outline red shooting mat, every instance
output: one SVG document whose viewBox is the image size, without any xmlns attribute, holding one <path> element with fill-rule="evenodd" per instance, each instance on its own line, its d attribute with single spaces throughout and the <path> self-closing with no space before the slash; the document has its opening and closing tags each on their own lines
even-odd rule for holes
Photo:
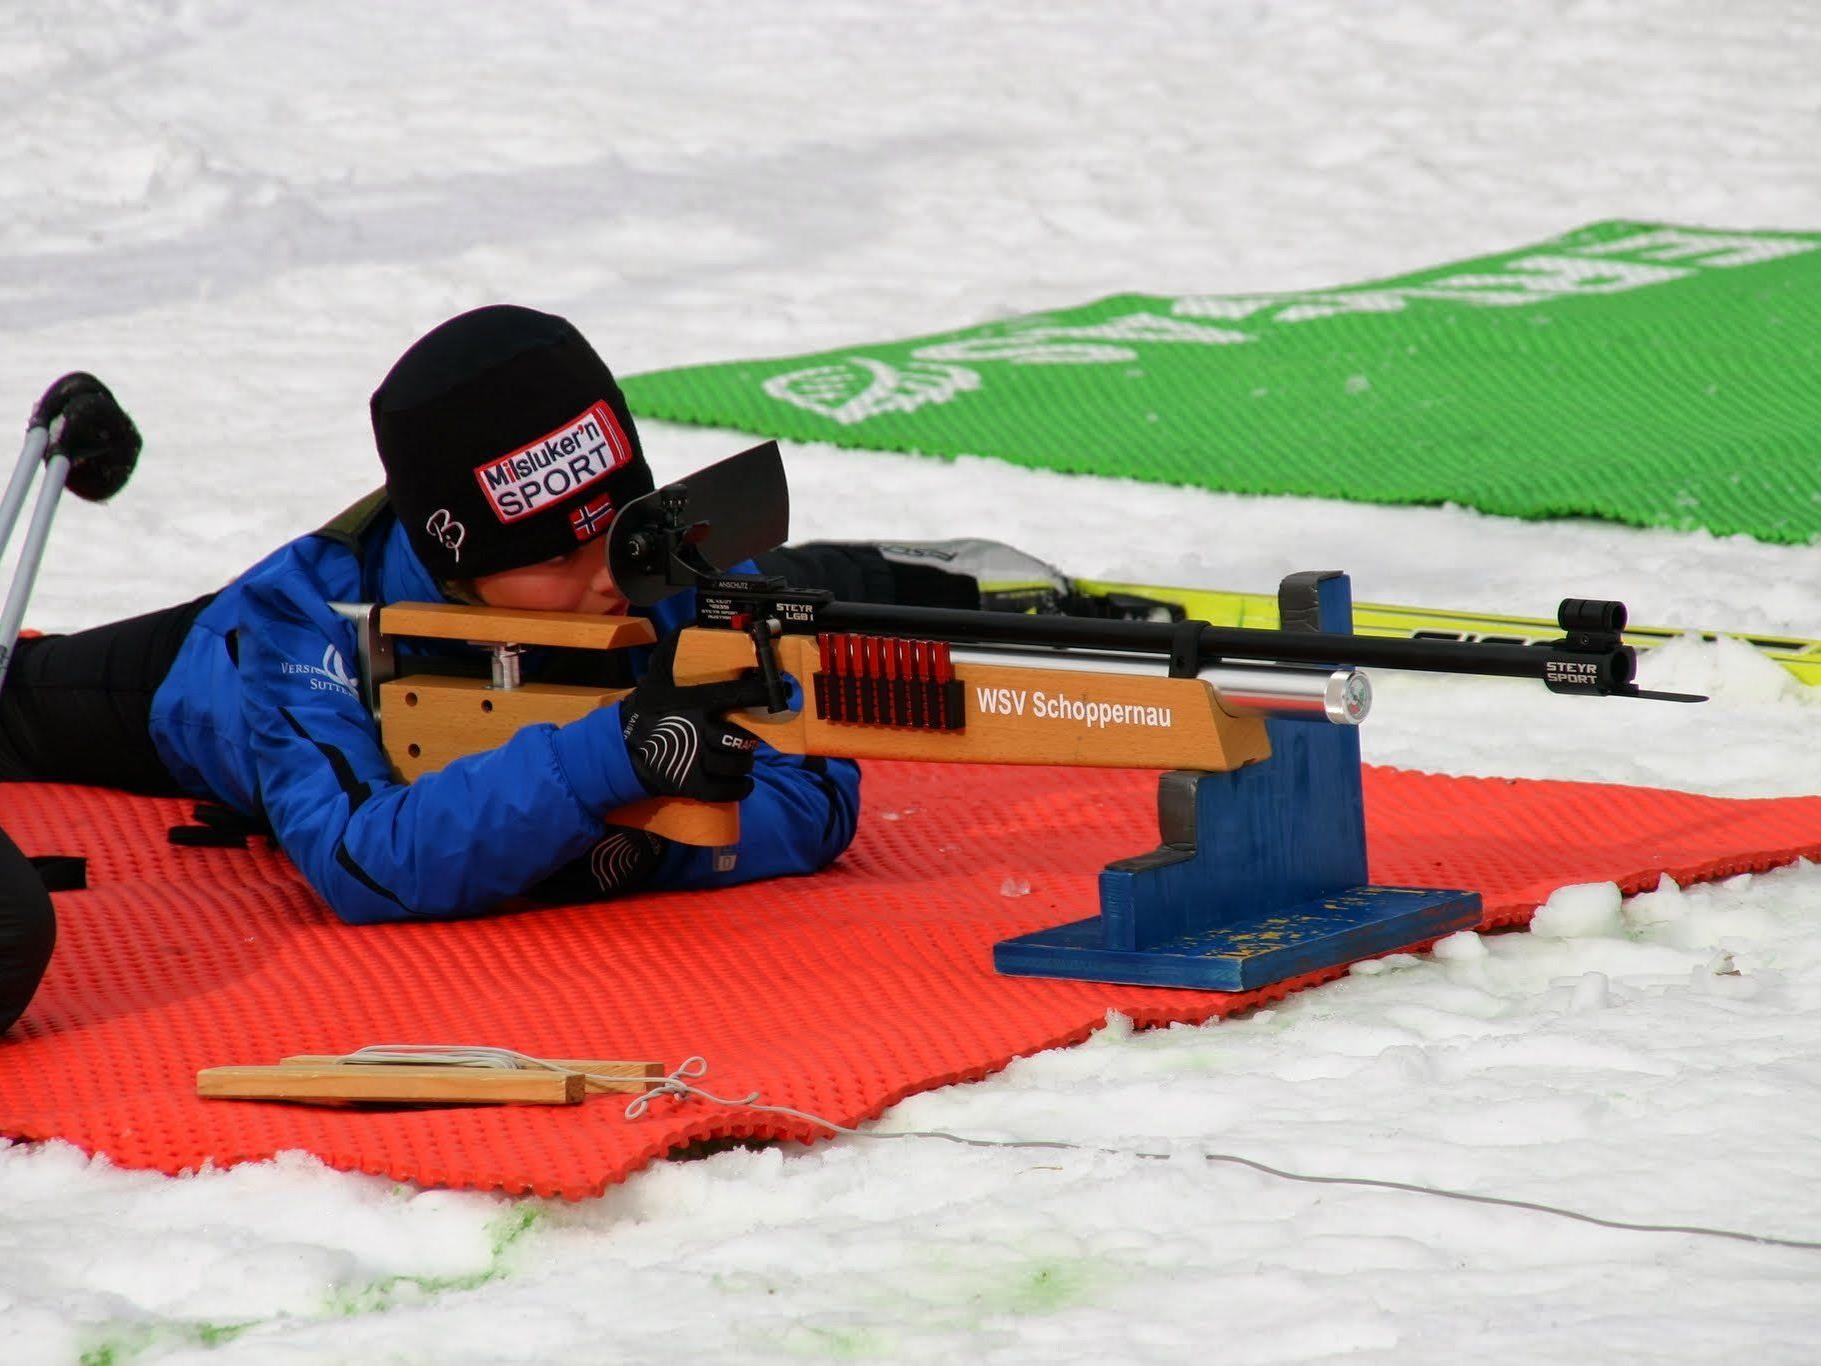
<svg viewBox="0 0 1821 1366">
<path fill-rule="evenodd" d="M 1142 1023 L 1197 1022 L 1250 1007 L 1336 973 L 1242 995 L 997 977 L 989 963 L 994 940 L 1094 913 L 1099 867 L 1155 845 L 1154 775 L 1129 772 L 869 763 L 864 822 L 854 848 L 826 873 L 710 894 L 664 894 L 466 922 L 353 928 L 337 923 L 284 858 L 257 839 L 251 852 L 171 847 L 164 831 L 188 818 L 187 803 L 36 784 L 0 787 L 0 821 L 26 852 L 87 856 L 91 889 L 57 896 L 60 945 L 38 999 L 0 1047 L 0 1133 L 20 1139 L 63 1138 L 127 1166 L 175 1173 L 306 1149 L 334 1167 L 438 1186 L 586 1198 L 678 1146 L 716 1137 L 817 1138 L 822 1130 L 775 1116 L 665 1099 L 637 1122 L 623 1118 L 624 1097 L 595 1097 L 580 1106 L 358 1111 L 195 1098 L 196 1070 L 385 1042 L 492 1044 L 547 1056 L 709 1060 L 709 1089 L 798 1107 L 851 1125 L 920 1090 L 989 1074 L 1016 1056 L 1083 1040 L 1113 1008 Z M 1821 798 L 1737 801 L 1607 785 L 1472 779 L 1368 769 L 1365 782 L 1375 880 L 1480 890 L 1489 926 L 1519 924 L 1559 885 L 1611 879 L 1629 891 L 1653 886 L 1663 871 L 1685 883 L 1821 856 Z"/>
</svg>

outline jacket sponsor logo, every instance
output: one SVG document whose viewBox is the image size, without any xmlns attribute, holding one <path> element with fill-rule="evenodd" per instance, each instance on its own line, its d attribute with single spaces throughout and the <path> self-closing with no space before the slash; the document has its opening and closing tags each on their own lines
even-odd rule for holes
<svg viewBox="0 0 1821 1366">
<path fill-rule="evenodd" d="M 606 402 L 597 402 L 575 418 L 537 440 L 475 468 L 475 475 L 497 518 L 504 523 L 515 522 L 588 487 L 630 463 L 633 457 L 631 445 Z"/>
<path fill-rule="evenodd" d="M 1090 729 L 1129 726 L 1168 728 L 1173 726 L 1173 708 L 1085 700 L 1039 690 L 975 687 L 977 710 L 986 715 L 1031 716 L 1035 718 L 1078 722 Z"/>
<path fill-rule="evenodd" d="M 281 662 L 280 669 L 283 674 L 304 676 L 309 679 L 308 685 L 312 690 L 345 692 L 349 695 L 356 695 L 356 683 L 338 649 L 332 643 L 326 647 L 320 664 L 308 665 L 287 661 Z"/>
</svg>

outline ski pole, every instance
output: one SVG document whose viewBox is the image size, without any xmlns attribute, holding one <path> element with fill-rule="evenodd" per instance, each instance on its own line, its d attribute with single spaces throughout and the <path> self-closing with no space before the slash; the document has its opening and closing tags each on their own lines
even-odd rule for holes
<svg viewBox="0 0 1821 1366">
<path fill-rule="evenodd" d="M 23 617 L 42 557 L 56 505 L 66 483 L 70 462 L 66 456 L 57 455 L 48 460 L 46 475 L 26 533 L 21 555 L 4 606 L 0 611 L 0 687 L 4 684 L 5 675 L 21 629 Z"/>
<path fill-rule="evenodd" d="M 27 430 L 21 455 L 0 505 L 0 555 L 4 555 L 18 515 L 23 505 L 37 465 L 43 458 L 48 441 L 48 429 L 41 425 L 31 425 Z"/>
<path fill-rule="evenodd" d="M 20 459 L 0 505 L 0 554 L 4 553 L 30 485 L 35 465 L 43 459 L 46 471 L 9 590 L 0 612 L 0 686 L 4 683 L 59 500 L 66 487 L 89 501 L 104 502 L 124 487 L 135 466 L 141 446 L 139 433 L 109 390 L 91 375 L 78 372 L 63 376 L 47 390 L 33 410 Z"/>
</svg>

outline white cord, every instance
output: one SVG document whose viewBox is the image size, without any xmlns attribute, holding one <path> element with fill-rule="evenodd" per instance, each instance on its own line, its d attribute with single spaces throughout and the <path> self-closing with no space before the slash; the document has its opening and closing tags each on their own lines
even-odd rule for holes
<svg viewBox="0 0 1821 1366">
<path fill-rule="evenodd" d="M 384 1044 L 367 1046 L 334 1059 L 335 1064 L 396 1064 L 437 1065 L 515 1070 L 529 1066 L 559 1071 L 565 1070 L 539 1059 L 507 1049 L 487 1046 Z"/>
<path fill-rule="evenodd" d="M 1821 1252 L 1821 1242 L 1696 1225 L 1643 1223 L 1609 1219 L 1550 1204 L 1384 1179 L 1299 1173 L 1233 1154 L 1202 1151 L 1191 1154 L 1207 1161 L 1240 1166 L 1274 1178 L 1301 1183 L 1351 1186 L 1395 1191 L 1539 1213 L 1622 1231 L 1650 1233 L 1675 1233 Z M 728 1108 L 743 1108 L 797 1118 L 845 1136 L 869 1139 L 936 1139 L 971 1147 L 1084 1152 L 1165 1161 L 1184 1155 L 1055 1140 L 1007 1140 L 972 1137 L 939 1130 L 887 1131 L 858 1130 L 792 1107 L 759 1103 L 757 1091 L 741 1099 L 722 1098 L 692 1084 L 707 1073 L 707 1061 L 696 1055 L 626 1106 L 626 1118 L 636 1121 L 659 1097 L 692 1097 Z"/>
<path fill-rule="evenodd" d="M 740 1099 L 716 1095 L 693 1084 L 708 1073 L 708 1063 L 700 1055 L 688 1058 L 661 1081 L 585 1072 L 506 1048 L 475 1045 L 369 1045 L 337 1058 L 336 1063 L 391 1063 L 503 1069 L 539 1068 L 606 1084 L 645 1082 L 649 1088 L 632 1100 L 624 1109 L 627 1120 L 640 1120 L 659 1097 L 694 1098 L 727 1108 L 741 1108 L 798 1119 L 841 1135 L 864 1139 L 933 1139 L 978 1148 L 1082 1152 L 1163 1161 L 1185 1155 L 1056 1140 L 983 1139 L 939 1130 L 881 1131 L 856 1129 L 793 1107 L 760 1103 L 758 1090 Z M 1363 1177 L 1318 1175 L 1295 1172 L 1235 1154 L 1205 1151 L 1190 1154 L 1206 1161 L 1235 1165 L 1284 1181 L 1388 1190 L 1539 1213 L 1620 1231 L 1681 1234 L 1821 1252 L 1821 1241 L 1788 1238 L 1698 1225 L 1642 1223 L 1604 1218 L 1561 1206 L 1393 1180 Z"/>
</svg>

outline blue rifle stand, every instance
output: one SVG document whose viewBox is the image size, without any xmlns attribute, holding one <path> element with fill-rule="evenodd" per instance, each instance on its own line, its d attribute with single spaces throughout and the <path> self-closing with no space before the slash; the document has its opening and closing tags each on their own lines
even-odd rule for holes
<svg viewBox="0 0 1821 1366">
<path fill-rule="evenodd" d="M 1317 720 L 1268 720 L 1270 759 L 1222 773 L 1178 771 L 1162 775 L 1159 791 L 1160 847 L 1154 852 L 1110 863 L 1100 874 L 1101 915 L 998 942 L 993 959 L 1000 973 L 1231 991 L 1250 990 L 1299 975 L 1408 947 L 1477 924 L 1482 900 L 1472 891 L 1368 886 L 1358 729 Z M 1282 628 L 1351 631 L 1351 598 L 1345 574 L 1292 574 L 1279 589 Z"/>
</svg>

